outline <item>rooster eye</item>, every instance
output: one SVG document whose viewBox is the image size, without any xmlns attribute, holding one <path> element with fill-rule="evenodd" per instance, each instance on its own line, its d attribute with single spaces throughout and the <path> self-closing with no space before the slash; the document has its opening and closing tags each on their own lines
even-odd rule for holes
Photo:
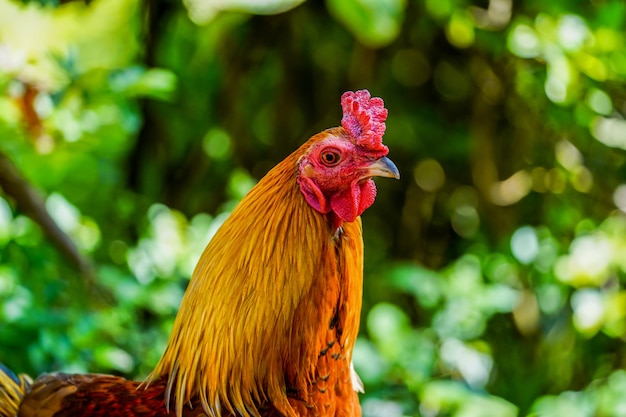
<svg viewBox="0 0 626 417">
<path fill-rule="evenodd" d="M 322 161 L 325 165 L 330 167 L 335 166 L 340 162 L 341 159 L 340 154 L 334 151 L 324 151 L 321 155 L 321 159 Z"/>
</svg>

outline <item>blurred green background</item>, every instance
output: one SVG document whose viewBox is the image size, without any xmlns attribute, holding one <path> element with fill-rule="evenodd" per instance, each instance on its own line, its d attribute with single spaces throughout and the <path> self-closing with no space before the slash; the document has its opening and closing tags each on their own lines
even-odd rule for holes
<svg viewBox="0 0 626 417">
<path fill-rule="evenodd" d="M 367 388 L 362 400 L 364 416 L 483 417 L 545 416 L 590 417 L 626 416 L 626 120 L 625 2 L 618 0 L 423 0 L 221 0 L 0 1 L 0 360 L 21 373 L 103 371 L 143 379 L 162 353 L 184 289 L 199 254 L 229 212 L 259 178 L 312 134 L 340 123 L 339 97 L 344 91 L 365 88 L 384 99 L 389 112 L 385 142 L 403 177 L 400 181 L 379 180 L 377 202 L 363 216 L 366 251 L 364 309 L 354 362 Z"/>
</svg>

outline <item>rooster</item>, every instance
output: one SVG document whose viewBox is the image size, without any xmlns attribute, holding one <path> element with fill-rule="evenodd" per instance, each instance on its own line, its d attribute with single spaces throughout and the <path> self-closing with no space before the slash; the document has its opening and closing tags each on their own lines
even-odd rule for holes
<svg viewBox="0 0 626 417">
<path fill-rule="evenodd" d="M 202 254 L 183 299 L 165 352 L 153 371 L 143 382 L 130 381 L 121 377 L 101 374 L 45 374 L 33 381 L 0 365 L 0 417 L 122 416 L 171 417 L 195 416 L 283 417 L 352 417 L 361 415 L 357 392 L 363 388 L 352 366 L 352 354 L 360 321 L 363 269 L 363 245 L 360 215 L 375 201 L 376 189 L 372 176 L 399 178 L 398 168 L 386 156 L 389 150 L 382 142 L 387 112 L 381 98 L 372 98 L 367 90 L 343 93 L 341 101 L 343 116 L 340 127 L 331 128 L 316 134 L 266 174 L 239 204 L 215 235 Z"/>
</svg>

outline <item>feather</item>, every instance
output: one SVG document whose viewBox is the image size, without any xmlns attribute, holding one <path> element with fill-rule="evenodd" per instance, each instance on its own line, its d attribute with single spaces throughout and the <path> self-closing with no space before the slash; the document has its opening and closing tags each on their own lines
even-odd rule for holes
<svg viewBox="0 0 626 417">
<path fill-rule="evenodd" d="M 4 365 L 0 363 L 0 417 L 12 417 L 16 415 L 23 397 L 30 389 L 32 381 L 27 375 L 17 375 Z"/>
</svg>

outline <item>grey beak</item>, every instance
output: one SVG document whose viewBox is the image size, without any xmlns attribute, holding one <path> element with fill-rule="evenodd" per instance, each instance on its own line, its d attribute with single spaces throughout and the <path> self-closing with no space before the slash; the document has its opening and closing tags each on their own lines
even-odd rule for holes
<svg viewBox="0 0 626 417">
<path fill-rule="evenodd" d="M 387 157 L 383 157 L 373 162 L 365 171 L 365 177 L 385 177 L 399 179 L 400 175 L 399 171 L 395 164 Z"/>
</svg>

